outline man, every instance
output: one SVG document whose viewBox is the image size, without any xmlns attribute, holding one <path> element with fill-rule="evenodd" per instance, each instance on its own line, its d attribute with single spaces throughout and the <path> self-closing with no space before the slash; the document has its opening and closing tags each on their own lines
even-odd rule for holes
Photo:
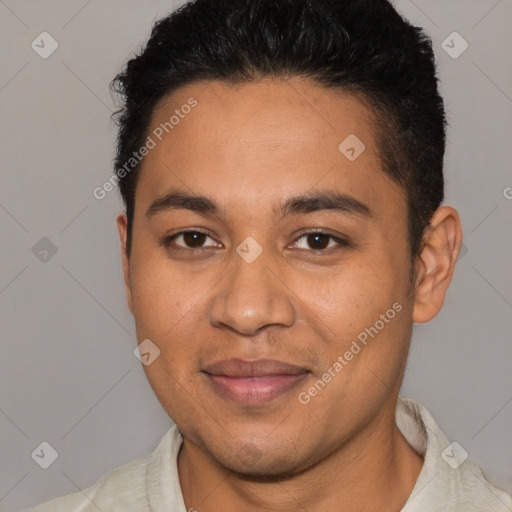
<svg viewBox="0 0 512 512">
<path fill-rule="evenodd" d="M 399 396 L 414 322 L 428 322 L 441 310 L 463 239 L 457 210 L 443 204 L 444 106 L 438 91 L 431 42 L 421 31 L 404 21 L 386 0 L 194 0 L 156 24 L 146 47 L 113 82 L 122 99 L 116 173 L 127 211 L 117 217 L 128 305 L 134 316 L 145 371 L 154 392 L 175 424 L 154 450 L 105 476 L 89 488 L 38 507 L 33 511 L 298 511 L 436 511 L 493 512 L 512 510 L 512 497 L 489 483 L 477 465 L 461 459 L 423 405 Z"/>
</svg>

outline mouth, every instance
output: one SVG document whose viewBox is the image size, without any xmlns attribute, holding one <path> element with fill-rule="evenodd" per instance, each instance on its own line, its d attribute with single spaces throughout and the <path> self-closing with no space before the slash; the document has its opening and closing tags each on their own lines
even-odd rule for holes
<svg viewBox="0 0 512 512">
<path fill-rule="evenodd" d="M 205 366 L 202 371 L 205 375 L 213 391 L 223 397 L 242 405 L 261 405 L 292 391 L 311 373 L 308 369 L 295 365 L 272 359 L 262 359 L 254 361 L 249 361 L 238 359 L 231 359 L 218 362 Z"/>
</svg>

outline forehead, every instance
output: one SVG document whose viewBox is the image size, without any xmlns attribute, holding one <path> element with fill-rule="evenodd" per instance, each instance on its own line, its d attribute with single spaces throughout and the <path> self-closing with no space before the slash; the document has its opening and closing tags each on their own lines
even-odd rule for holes
<svg viewBox="0 0 512 512">
<path fill-rule="evenodd" d="M 264 79 L 259 81 L 233 85 L 215 81 L 201 82 L 181 88 L 166 98 L 155 108 L 148 132 L 156 145 L 144 159 L 137 189 L 137 198 L 144 202 L 159 197 L 169 188 L 176 187 L 200 194 L 215 195 L 217 202 L 239 206 L 245 203 L 272 199 L 277 203 L 279 198 L 312 191 L 316 188 L 339 190 L 347 194 L 364 196 L 365 201 L 373 204 L 385 201 L 396 202 L 404 199 L 402 189 L 382 171 L 372 113 L 366 105 L 349 93 L 325 88 L 305 79 Z"/>
</svg>

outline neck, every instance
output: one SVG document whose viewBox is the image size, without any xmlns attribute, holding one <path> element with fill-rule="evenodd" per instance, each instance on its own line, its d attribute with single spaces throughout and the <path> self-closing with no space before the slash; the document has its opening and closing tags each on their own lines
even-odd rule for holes
<svg viewBox="0 0 512 512">
<path fill-rule="evenodd" d="M 423 464 L 423 460 L 407 442 L 394 421 L 394 411 L 397 404 L 394 400 L 392 411 L 384 409 L 378 418 L 343 446 L 312 468 L 298 475 L 279 482 L 258 482 L 243 480 L 224 468 L 220 467 L 193 444 L 185 440 L 178 456 L 178 470 L 181 487 L 187 509 L 202 512 L 212 512 L 220 510 L 240 510 L 246 512 L 267 511 L 292 512 L 299 510 L 314 512 L 333 510 L 341 512 L 376 509 L 383 512 L 401 510 L 411 493 Z"/>
</svg>

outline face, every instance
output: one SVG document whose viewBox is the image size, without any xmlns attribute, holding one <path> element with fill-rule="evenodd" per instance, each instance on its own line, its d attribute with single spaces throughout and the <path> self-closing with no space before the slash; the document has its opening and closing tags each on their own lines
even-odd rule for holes
<svg viewBox="0 0 512 512">
<path fill-rule="evenodd" d="M 382 172 L 370 110 L 348 93 L 329 91 L 304 79 L 269 80 L 233 86 L 215 82 L 204 82 L 181 88 L 156 108 L 149 133 L 155 144 L 144 160 L 136 191 L 131 259 L 124 262 L 129 305 L 135 317 L 138 342 L 148 339 L 157 346 L 161 354 L 144 369 L 155 394 L 188 441 L 225 468 L 248 475 L 291 474 L 306 469 L 352 439 L 365 428 L 382 420 L 382 412 L 395 407 L 410 340 L 413 318 L 405 192 Z M 125 217 L 118 220 L 122 241 L 126 233 Z M 161 126 L 175 114 L 172 129 Z"/>
</svg>

